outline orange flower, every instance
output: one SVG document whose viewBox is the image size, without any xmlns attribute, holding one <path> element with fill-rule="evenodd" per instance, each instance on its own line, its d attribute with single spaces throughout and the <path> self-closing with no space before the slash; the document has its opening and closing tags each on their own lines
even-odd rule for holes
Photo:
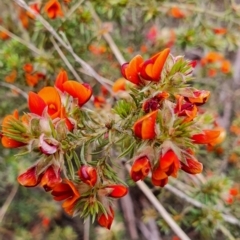
<svg viewBox="0 0 240 240">
<path fill-rule="evenodd" d="M 96 169 L 90 166 L 88 166 L 84 165 L 83 167 L 82 165 L 78 171 L 79 178 L 85 183 L 91 186 L 91 187 L 95 186 L 95 185 L 97 181 L 97 173 Z"/>
<path fill-rule="evenodd" d="M 89 51 L 93 53 L 95 55 L 100 55 L 106 52 L 106 47 L 104 46 L 100 46 L 92 45 L 92 43 L 89 47 Z"/>
<path fill-rule="evenodd" d="M 47 110 L 48 113 L 51 118 L 54 119 L 61 116 L 61 100 L 58 91 L 53 87 L 44 87 L 43 89 L 38 92 L 38 94 L 37 94 L 33 92 L 29 92 L 29 97 L 28 102 L 29 108 L 31 112 L 41 116 L 45 108 L 48 107 Z"/>
<path fill-rule="evenodd" d="M 9 83 L 14 83 L 16 79 L 17 75 L 17 71 L 16 70 L 12 70 L 10 74 L 5 77 L 5 81 Z"/>
<path fill-rule="evenodd" d="M 106 101 L 104 97 L 102 96 L 94 96 L 94 101 L 93 99 L 94 105 L 96 108 L 100 108 L 104 106 L 106 103 Z"/>
<path fill-rule="evenodd" d="M 125 196 L 128 192 L 128 188 L 122 185 L 110 185 L 105 188 L 109 191 L 109 192 L 108 196 L 111 197 L 116 198 L 120 198 Z"/>
<path fill-rule="evenodd" d="M 114 83 L 112 87 L 113 92 L 124 91 L 126 90 L 126 80 L 124 78 L 120 78 L 118 79 L 114 82 Z"/>
<path fill-rule="evenodd" d="M 221 132 L 220 133 L 218 137 L 213 140 L 208 144 L 211 146 L 215 146 L 223 142 L 226 136 L 226 130 L 224 128 L 220 127 L 216 127 L 212 130 L 217 131 Z"/>
<path fill-rule="evenodd" d="M 170 10 L 169 14 L 173 17 L 179 19 L 187 17 L 186 16 L 184 12 L 182 11 L 177 7 L 172 7 Z"/>
<path fill-rule="evenodd" d="M 20 8 L 19 14 L 19 18 L 21 22 L 23 27 L 26 29 L 28 28 L 29 24 L 29 20 L 27 14 L 27 12 L 21 9 Z"/>
<path fill-rule="evenodd" d="M 171 49 L 167 48 L 162 51 L 156 54 L 149 59 L 143 62 L 140 66 L 140 74 L 143 79 L 156 82 L 160 81 L 161 77 L 161 73 L 168 56 L 170 52 L 170 50 Z"/>
<path fill-rule="evenodd" d="M 221 67 L 221 71 L 226 74 L 230 72 L 231 70 L 231 65 L 230 61 L 226 60 L 223 60 L 222 63 Z"/>
<path fill-rule="evenodd" d="M 216 34 L 223 35 L 227 33 L 227 29 L 225 28 L 213 28 L 213 32 Z"/>
<path fill-rule="evenodd" d="M 47 191 L 51 190 L 57 184 L 62 182 L 62 179 L 60 175 L 60 168 L 56 167 L 55 167 L 52 165 L 47 168 L 47 169 L 43 174 L 43 176 L 41 178 L 41 186 Z"/>
<path fill-rule="evenodd" d="M 49 18 L 54 19 L 58 16 L 61 17 L 63 16 L 63 14 L 61 6 L 59 2 L 57 1 L 59 0 L 50 0 L 45 4 L 44 9 L 44 11 L 47 13 Z"/>
<path fill-rule="evenodd" d="M 37 85 L 39 81 L 39 78 L 37 73 L 32 74 L 26 73 L 25 75 L 26 81 L 28 85 L 28 86 L 33 87 Z"/>
<path fill-rule="evenodd" d="M 156 117 L 157 119 L 158 110 L 151 112 L 141 118 L 134 124 L 133 129 L 135 136 L 142 139 L 151 139 L 155 138 L 156 134 L 155 131 Z"/>
<path fill-rule="evenodd" d="M 74 183 L 69 180 L 65 179 L 64 179 L 62 183 L 59 183 L 54 186 L 52 190 L 51 194 L 54 198 L 54 200 L 59 201 L 65 200 L 64 201 L 62 205 L 62 206 L 66 213 L 70 214 L 68 215 L 73 215 L 75 206 L 80 197 L 80 194 Z"/>
<path fill-rule="evenodd" d="M 5 40 L 9 39 L 10 37 L 6 32 L 2 31 L 0 31 L 0 39 Z"/>
<path fill-rule="evenodd" d="M 131 170 L 130 175 L 133 180 L 133 181 L 137 182 L 139 180 L 143 180 L 148 174 L 151 168 L 151 165 L 149 160 L 147 156 L 143 156 L 135 160 L 132 166 Z"/>
<path fill-rule="evenodd" d="M 40 177 L 37 173 L 37 166 L 32 166 L 34 167 L 29 168 L 27 171 L 22 174 L 18 176 L 17 180 L 22 186 L 29 187 L 34 187 L 38 185 L 39 184 L 41 180 L 41 175 Z"/>
<path fill-rule="evenodd" d="M 104 227 L 110 230 L 114 217 L 114 212 L 112 208 L 113 207 L 109 207 L 109 211 L 106 215 L 103 213 L 102 213 L 99 215 L 97 220 L 100 226 Z"/>
<path fill-rule="evenodd" d="M 19 119 L 19 115 L 17 110 L 15 110 L 12 115 L 8 115 L 4 117 L 2 124 L 3 135 L 1 140 L 2 144 L 5 148 L 15 148 L 20 147 L 26 145 L 26 143 L 15 140 L 6 136 L 5 137 L 5 133 L 7 135 L 9 134 L 18 136 L 13 132 L 12 132 L 10 128 L 11 128 L 10 122 L 16 119 Z"/>
<path fill-rule="evenodd" d="M 201 61 L 202 65 L 204 65 L 208 63 L 214 63 L 220 61 L 222 61 L 224 59 L 222 55 L 220 53 L 214 52 L 209 52 Z"/>
<path fill-rule="evenodd" d="M 40 12 L 39 4 L 37 3 L 32 3 L 34 4 L 30 4 L 29 7 L 36 13 L 34 14 L 39 14 Z M 35 17 L 32 13 L 28 12 L 27 13 L 27 14 L 30 18 L 35 19 Z"/>
<path fill-rule="evenodd" d="M 31 73 L 33 70 L 33 65 L 30 63 L 26 63 L 25 65 L 24 63 L 23 70 L 27 73 Z"/>
<path fill-rule="evenodd" d="M 203 167 L 202 163 L 198 162 L 198 161 L 188 157 L 187 159 L 186 157 L 186 164 L 182 162 L 180 162 L 181 164 L 181 169 L 186 172 L 190 174 L 198 174 L 202 172 L 203 168 Z"/>
<path fill-rule="evenodd" d="M 61 71 L 58 75 L 55 82 L 55 86 L 60 90 L 67 93 L 74 98 L 78 99 L 78 104 L 80 107 L 84 105 L 90 98 L 92 95 L 92 89 L 90 85 L 86 83 L 81 84 L 78 82 L 70 80 L 68 80 L 67 74 L 65 71 Z"/>
<path fill-rule="evenodd" d="M 211 77 L 215 77 L 217 74 L 217 70 L 212 68 L 208 69 L 208 76 Z"/>
<path fill-rule="evenodd" d="M 197 90 L 195 91 L 194 91 L 192 96 L 184 96 L 184 99 L 188 102 L 195 104 L 198 106 L 202 105 L 207 102 L 210 96 L 210 91 L 202 90 Z"/>
<path fill-rule="evenodd" d="M 180 167 L 181 167 L 180 162 L 176 154 L 172 150 L 168 150 L 163 156 L 161 154 L 159 160 L 159 165 L 153 170 L 152 177 L 152 183 L 156 186 L 160 186 L 162 187 L 166 185 L 168 181 L 168 176 L 169 176 L 177 177 L 177 174 Z"/>
<path fill-rule="evenodd" d="M 240 193 L 239 192 L 237 188 L 232 188 L 229 190 L 229 194 L 232 196 L 236 196 Z"/>
<path fill-rule="evenodd" d="M 140 69 L 141 69 L 140 66 L 144 61 L 142 57 L 143 56 L 137 55 L 128 63 L 123 64 L 121 67 L 121 71 L 123 76 L 128 80 L 133 83 L 137 85 L 141 84 L 141 79 L 139 75 Z"/>
<path fill-rule="evenodd" d="M 200 144 L 209 144 L 213 143 L 217 140 L 221 133 L 221 130 L 203 130 L 203 132 L 199 134 L 196 134 L 192 136 L 193 143 Z"/>
<path fill-rule="evenodd" d="M 197 115 L 197 109 L 196 105 L 188 102 L 187 103 L 183 103 L 183 96 L 179 96 L 177 100 L 177 104 L 174 110 L 174 111 L 178 116 L 182 116 L 186 117 L 184 119 L 185 122 L 189 122 L 193 120 Z"/>
<path fill-rule="evenodd" d="M 142 53 L 146 53 L 148 49 L 146 45 L 141 45 L 140 50 Z"/>
</svg>

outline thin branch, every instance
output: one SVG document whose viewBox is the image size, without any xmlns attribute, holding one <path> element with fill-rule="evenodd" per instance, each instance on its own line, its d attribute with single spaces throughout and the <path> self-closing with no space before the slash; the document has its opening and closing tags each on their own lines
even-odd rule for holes
<svg viewBox="0 0 240 240">
<path fill-rule="evenodd" d="M 0 210 L 0 226 L 6 213 L 16 194 L 18 189 L 18 186 L 20 185 L 15 185 L 12 189 L 6 200 L 2 206 Z"/>
<path fill-rule="evenodd" d="M 74 75 L 75 79 L 82 83 L 83 82 L 80 77 L 75 70 L 71 64 L 65 56 L 61 49 L 59 47 L 57 43 L 56 42 L 53 37 L 50 37 L 51 42 L 52 42 L 54 47 L 57 51 L 60 56 L 66 65 L 72 73 Z"/>
<path fill-rule="evenodd" d="M 177 196 L 181 198 L 187 202 L 198 208 L 208 208 L 207 206 L 198 201 L 194 199 L 193 199 L 187 195 L 182 191 L 181 191 L 174 187 L 168 184 L 164 188 L 168 190 Z M 234 216 L 223 213 L 222 212 L 222 216 L 225 221 L 232 224 L 240 226 L 240 221 L 236 218 Z M 222 209 L 218 209 L 216 208 L 217 211 L 222 211 Z"/>
<path fill-rule="evenodd" d="M 35 53 L 42 56 L 43 55 L 45 54 L 37 48 L 31 43 L 19 37 L 13 33 L 11 32 L 1 25 L 0 26 L 0 31 L 2 31 L 6 33 L 13 39 L 17 41 L 25 46 L 31 50 Z"/>
<path fill-rule="evenodd" d="M 89 71 L 89 72 L 93 78 L 94 78 L 102 85 L 113 95 L 114 95 L 112 89 L 103 81 L 101 76 L 87 63 L 78 56 L 73 50 L 70 44 L 67 44 L 59 35 L 55 30 L 40 14 L 36 14 L 27 4 L 24 0 L 14 0 L 17 4 L 23 8 L 28 11 L 36 17 L 36 19 L 40 21 L 47 31 L 48 30 L 51 34 L 61 45 L 63 47 L 72 55 L 76 62 L 78 62 L 85 70 Z"/>
<path fill-rule="evenodd" d="M 90 238 L 90 217 L 88 217 L 85 222 L 84 225 L 83 240 L 89 240 Z"/>
<path fill-rule="evenodd" d="M 106 32 L 107 33 L 103 33 L 103 37 L 104 37 L 106 41 L 109 45 L 112 51 L 119 63 L 121 65 L 125 63 L 126 63 L 126 61 L 113 40 L 110 34 Z M 91 3 L 92 2 L 87 2 L 87 4 L 92 15 L 96 23 L 99 27 L 100 28 L 102 27 L 102 23 L 101 20 L 94 9 Z"/>
<path fill-rule="evenodd" d="M 15 91 L 22 95 L 25 99 L 28 99 L 28 94 L 26 93 L 22 90 L 14 85 L 8 83 L 0 82 L 0 85 L 4 87 L 6 87 Z"/>
<path fill-rule="evenodd" d="M 162 205 L 149 188 L 143 181 L 140 181 L 136 182 L 137 185 L 142 191 L 148 199 L 153 205 L 160 214 L 177 236 L 183 240 L 190 240 L 190 239 L 186 234 L 178 225 L 172 218 L 170 215 Z M 126 168 L 130 171 L 131 167 L 129 164 L 126 164 Z"/>
</svg>

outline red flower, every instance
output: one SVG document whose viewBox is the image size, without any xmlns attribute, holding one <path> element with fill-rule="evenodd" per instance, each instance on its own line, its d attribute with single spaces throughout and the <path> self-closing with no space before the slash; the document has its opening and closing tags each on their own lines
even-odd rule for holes
<svg viewBox="0 0 240 240">
<path fill-rule="evenodd" d="M 202 90 L 197 90 L 193 92 L 193 96 L 184 96 L 184 99 L 188 102 L 195 104 L 199 106 L 202 105 L 207 102 L 210 96 L 210 91 Z"/>
<path fill-rule="evenodd" d="M 172 7 L 170 10 L 170 15 L 175 18 L 179 19 L 184 18 L 186 17 L 185 13 L 181 11 L 178 7 Z"/>
<path fill-rule="evenodd" d="M 144 156 L 135 160 L 132 166 L 131 170 L 130 175 L 133 180 L 133 181 L 137 182 L 139 180 L 143 180 L 148 174 L 151 168 L 151 165 L 149 160 L 148 157 Z"/>
<path fill-rule="evenodd" d="M 78 171 L 79 178 L 85 183 L 91 186 L 92 187 L 96 184 L 97 180 L 97 173 L 96 169 L 90 166 L 88 166 L 84 165 L 83 167 L 82 165 Z"/>
<path fill-rule="evenodd" d="M 75 204 L 76 204 L 80 197 L 80 194 L 74 183 L 69 180 L 65 179 L 64 179 L 62 183 L 58 183 L 58 184 L 54 186 L 51 193 L 54 198 L 54 200 L 59 201 L 65 200 L 64 201 L 62 205 L 62 206 L 66 213 L 70 214 L 68 215 L 73 215 L 74 211 Z"/>
<path fill-rule="evenodd" d="M 188 102 L 187 103 L 183 103 L 183 98 L 184 97 L 180 96 L 178 97 L 177 98 L 177 104 L 174 110 L 174 111 L 177 115 L 181 117 L 181 116 L 185 116 L 184 121 L 185 122 L 189 122 L 193 120 L 197 115 L 197 109 L 196 105 Z"/>
<path fill-rule="evenodd" d="M 48 107 L 47 109 L 49 116 L 53 119 L 60 117 L 61 113 L 61 101 L 60 96 L 57 90 L 53 87 L 44 87 L 44 88 L 40 90 L 37 94 L 33 92 L 29 92 L 29 97 L 28 102 L 29 108 L 31 112 L 41 116 L 45 108 Z"/>
<path fill-rule="evenodd" d="M 22 174 L 18 176 L 17 180 L 22 186 L 29 187 L 34 187 L 38 185 L 39 184 L 41 180 L 41 175 L 40 177 L 37 173 L 37 166 L 32 166 L 34 167 L 29 168 L 27 171 Z"/>
<path fill-rule="evenodd" d="M 59 2 L 57 1 L 59 0 L 49 0 L 45 5 L 44 10 L 48 15 L 49 18 L 54 19 L 58 16 L 61 17 L 63 16 L 63 14 L 61 6 Z"/>
<path fill-rule="evenodd" d="M 31 73 L 33 70 L 33 65 L 31 63 L 27 63 L 23 66 L 23 70 L 27 73 Z"/>
<path fill-rule="evenodd" d="M 162 106 L 163 101 L 169 97 L 169 94 L 167 92 L 164 92 L 160 93 L 153 97 L 149 99 L 148 99 L 143 103 L 142 108 L 145 111 L 143 112 L 149 113 L 150 111 L 154 111 L 158 109 Z"/>
<path fill-rule="evenodd" d="M 220 136 L 221 132 L 220 130 L 203 130 L 203 132 L 199 134 L 196 134 L 192 136 L 193 143 L 200 144 L 209 144 L 214 143 L 219 136 Z"/>
<path fill-rule="evenodd" d="M 97 220 L 100 226 L 104 227 L 110 230 L 114 217 L 114 212 L 112 208 L 113 207 L 109 207 L 109 211 L 106 216 L 104 213 L 102 213 L 99 215 Z"/>
<path fill-rule="evenodd" d="M 176 177 L 179 169 L 180 167 L 180 162 L 176 154 L 172 150 L 168 150 L 163 156 L 161 155 L 159 159 L 159 165 L 153 170 L 152 177 L 152 183 L 157 186 L 161 186 L 162 187 L 166 185 L 168 181 L 168 176 L 171 176 Z"/>
<path fill-rule="evenodd" d="M 186 158 L 186 164 L 182 162 L 181 163 L 181 169 L 186 172 L 190 174 L 198 174 L 202 172 L 203 168 L 203 167 L 202 163 L 198 162 L 198 161 L 191 158 Z"/>
<path fill-rule="evenodd" d="M 63 181 L 60 175 L 60 168 L 57 168 L 51 165 L 47 169 L 43 174 L 42 178 L 41 179 L 41 186 L 43 186 L 46 191 L 48 191 L 52 189 L 55 185 Z"/>
<path fill-rule="evenodd" d="M 150 113 L 146 115 L 141 118 L 134 124 L 133 129 L 135 136 L 142 139 L 151 139 L 155 138 L 156 134 L 155 131 L 156 117 L 157 119 L 158 110 L 151 112 Z"/>
<path fill-rule="evenodd" d="M 128 192 L 128 188 L 122 185 L 110 185 L 105 188 L 109 191 L 108 195 L 109 197 L 118 198 L 124 197 Z"/>
</svg>

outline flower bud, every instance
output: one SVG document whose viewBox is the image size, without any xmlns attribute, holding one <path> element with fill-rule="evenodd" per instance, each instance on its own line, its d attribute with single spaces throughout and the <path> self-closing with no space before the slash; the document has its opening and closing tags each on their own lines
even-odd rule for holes
<svg viewBox="0 0 240 240">
<path fill-rule="evenodd" d="M 38 185 L 40 183 L 42 175 L 38 176 L 37 173 L 37 166 L 32 166 L 34 167 L 29 168 L 27 171 L 22 174 L 18 176 L 17 180 L 22 186 L 29 187 L 34 187 Z"/>
<path fill-rule="evenodd" d="M 131 170 L 130 175 L 133 180 L 133 181 L 137 182 L 139 180 L 143 180 L 148 174 L 151 168 L 150 162 L 148 158 L 149 157 L 144 156 L 135 160 L 132 166 Z"/>
<path fill-rule="evenodd" d="M 203 168 L 203 167 L 202 163 L 199 162 L 193 159 L 189 158 L 187 158 L 186 161 L 187 164 L 186 164 L 182 162 L 181 163 L 181 169 L 186 172 L 190 174 L 198 174 L 202 172 Z"/>
<path fill-rule="evenodd" d="M 106 189 L 109 191 L 108 195 L 109 197 L 118 198 L 124 197 L 128 192 L 128 188 L 122 185 L 110 185 L 109 187 L 108 185 Z"/>
<path fill-rule="evenodd" d="M 91 186 L 92 187 L 96 184 L 97 180 L 97 173 L 96 169 L 90 166 L 88 166 L 84 165 L 83 167 L 82 165 L 78 171 L 79 178 L 85 183 Z"/>
<path fill-rule="evenodd" d="M 114 217 L 114 212 L 111 206 L 109 209 L 111 211 L 106 215 L 103 213 L 102 213 L 99 215 L 97 220 L 100 226 L 104 227 L 110 230 Z"/>
</svg>

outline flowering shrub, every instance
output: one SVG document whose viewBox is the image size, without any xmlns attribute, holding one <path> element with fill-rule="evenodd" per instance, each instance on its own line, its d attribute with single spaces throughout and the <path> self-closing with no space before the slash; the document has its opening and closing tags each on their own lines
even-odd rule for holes
<svg viewBox="0 0 240 240">
<path fill-rule="evenodd" d="M 6 198 L 0 201 L 4 205 L 0 210 L 0 224 L 6 216 L 3 228 L 10 229 L 20 238 L 53 239 L 77 239 L 75 232 L 87 234 L 90 219 L 102 227 L 93 227 L 98 239 L 132 239 L 159 239 L 158 232 L 164 237 L 175 239 L 214 239 L 218 236 L 231 239 L 239 237 L 239 158 L 239 128 L 238 97 L 239 93 L 238 68 L 239 55 L 232 56 L 238 45 L 239 9 L 235 2 L 220 4 L 194 1 L 184 2 L 155 1 L 151 4 L 139 1 L 112 1 L 41 0 L 36 2 L 21 0 L 0 4 L 3 14 L 0 24 L 0 81 L 2 97 L 0 103 L 2 152 L 0 158 L 0 165 L 2 169 L 1 187 Z M 8 197 L 8 185 L 13 187 Z M 8 207 L 13 200 L 12 209 Z M 6 209 L 11 212 L 7 216 Z"/>
</svg>

